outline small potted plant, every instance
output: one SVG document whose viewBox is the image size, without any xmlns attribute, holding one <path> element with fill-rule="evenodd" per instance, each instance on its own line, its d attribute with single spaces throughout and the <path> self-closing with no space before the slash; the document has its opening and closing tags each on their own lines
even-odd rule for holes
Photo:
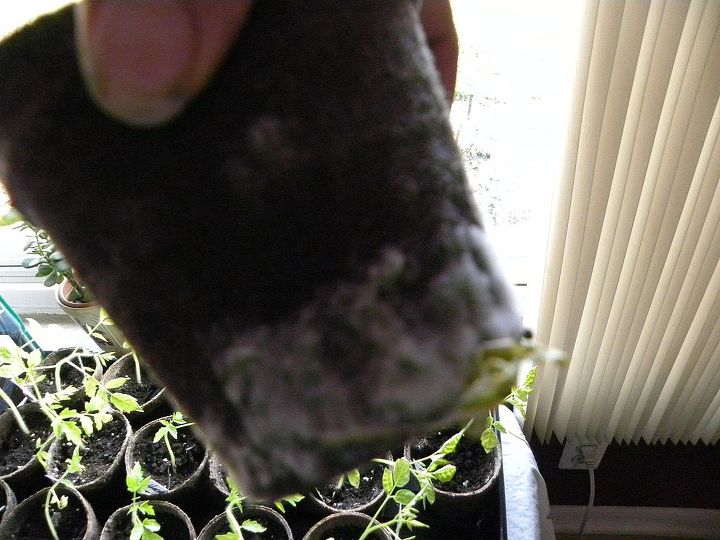
<svg viewBox="0 0 720 540">
<path fill-rule="evenodd" d="M 347 511 L 370 513 L 379 505 L 383 495 L 382 479 L 383 471 L 383 465 L 374 462 L 359 469 L 354 469 L 339 476 L 336 480 L 316 488 L 308 494 L 310 501 L 324 513 L 333 513 Z"/>
<path fill-rule="evenodd" d="M 45 230 L 34 225 L 27 221 L 21 221 L 18 228 L 28 233 L 28 242 L 25 247 L 27 257 L 23 259 L 21 263 L 23 267 L 36 270 L 36 277 L 43 277 L 43 284 L 48 287 L 56 287 L 56 299 L 62 310 L 79 324 L 83 329 L 95 328 L 95 332 L 89 332 L 101 348 L 114 347 L 122 347 L 125 340 L 118 328 L 111 324 L 101 324 L 103 319 L 100 306 L 96 303 L 91 292 L 78 278 L 64 256 L 57 248 L 53 241 Z"/>
<path fill-rule="evenodd" d="M 153 480 L 142 494 L 144 498 L 176 501 L 186 497 L 202 484 L 206 476 L 205 470 L 209 459 L 209 451 L 189 428 L 194 424 L 186 420 L 182 413 L 176 412 L 171 415 L 150 422 L 136 432 L 125 453 L 126 468 L 129 472 L 137 461 L 152 476 Z"/>
<path fill-rule="evenodd" d="M 153 478 L 144 475 L 140 463 L 136 462 L 126 475 L 126 483 L 127 491 L 132 495 L 131 504 L 117 509 L 107 520 L 101 532 L 100 540 L 140 539 L 145 540 L 192 540 L 196 538 L 195 530 L 188 516 L 177 506 L 166 501 L 151 501 L 142 499 L 142 495 L 150 486 Z"/>
<path fill-rule="evenodd" d="M 244 505 L 245 499 L 231 478 L 227 476 L 226 483 L 230 490 L 226 499 L 227 505 L 224 513 L 216 516 L 206 525 L 198 536 L 199 540 L 260 540 L 264 539 L 283 540 L 293 540 L 293 534 L 286 520 L 276 511 L 266 506 L 252 504 Z M 285 500 L 293 505 L 297 502 L 296 496 Z M 283 508 L 281 501 L 278 508 Z"/>
</svg>

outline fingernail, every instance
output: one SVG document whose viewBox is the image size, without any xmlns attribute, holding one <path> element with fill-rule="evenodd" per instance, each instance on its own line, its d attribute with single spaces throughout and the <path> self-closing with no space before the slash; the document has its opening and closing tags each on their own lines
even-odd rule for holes
<svg viewBox="0 0 720 540">
<path fill-rule="evenodd" d="M 187 83 L 193 68 L 197 37 L 191 13 L 180 0 L 155 0 L 151 2 L 132 0 L 91 0 L 77 5 L 76 34 L 81 67 L 90 91 L 101 108 L 120 121 L 139 126 L 151 126 L 167 121 L 180 112 L 192 95 Z"/>
</svg>

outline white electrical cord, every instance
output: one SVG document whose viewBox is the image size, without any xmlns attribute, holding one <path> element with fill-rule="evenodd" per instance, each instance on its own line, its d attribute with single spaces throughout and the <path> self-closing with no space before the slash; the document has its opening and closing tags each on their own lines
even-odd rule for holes
<svg viewBox="0 0 720 540">
<path fill-rule="evenodd" d="M 579 529 L 578 540 L 582 540 L 583 534 L 589 518 L 590 512 L 594 504 L 595 491 L 594 470 L 594 461 L 588 459 L 586 454 L 583 452 L 584 448 L 579 448 L 582 458 L 582 462 L 587 468 L 589 474 L 590 488 L 590 492 L 589 501 L 585 511 L 584 516 Z"/>
</svg>

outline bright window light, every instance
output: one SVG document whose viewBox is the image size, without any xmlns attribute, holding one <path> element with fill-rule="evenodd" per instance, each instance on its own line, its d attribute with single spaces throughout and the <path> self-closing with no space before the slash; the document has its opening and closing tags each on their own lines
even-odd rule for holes
<svg viewBox="0 0 720 540">
<path fill-rule="evenodd" d="M 542 276 L 553 189 L 559 179 L 561 161 L 564 155 L 567 121 L 571 100 L 583 3 L 576 0 L 451 0 L 460 43 L 460 58 L 455 99 L 451 113 L 451 121 L 462 153 L 473 193 L 492 243 L 508 276 L 515 285 L 529 327 L 533 328 Z"/>
</svg>

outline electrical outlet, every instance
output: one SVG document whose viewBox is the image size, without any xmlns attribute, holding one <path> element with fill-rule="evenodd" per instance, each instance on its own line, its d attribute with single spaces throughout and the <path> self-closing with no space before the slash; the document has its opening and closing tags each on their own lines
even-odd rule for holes
<svg viewBox="0 0 720 540">
<path fill-rule="evenodd" d="M 572 438 L 568 438 L 565 444 L 561 458 L 558 467 L 561 469 L 595 469 L 599 464 L 603 456 L 608 445 L 608 442 L 584 441 Z M 587 462 L 591 459 L 592 463 Z"/>
</svg>

